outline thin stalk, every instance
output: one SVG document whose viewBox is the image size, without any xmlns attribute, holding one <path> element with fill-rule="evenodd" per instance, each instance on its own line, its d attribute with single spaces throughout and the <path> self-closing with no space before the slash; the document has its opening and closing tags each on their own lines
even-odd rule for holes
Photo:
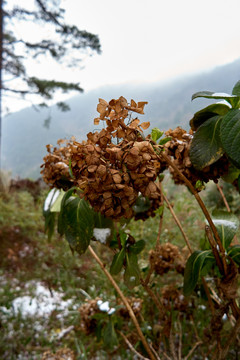
<svg viewBox="0 0 240 360">
<path fill-rule="evenodd" d="M 138 352 L 137 351 L 127 338 L 121 331 L 118 331 L 118 332 L 124 340 L 127 345 L 132 352 L 135 353 L 140 360 L 148 360 L 150 359 L 143 356 Z"/>
<path fill-rule="evenodd" d="M 138 334 L 142 342 L 144 347 L 148 354 L 151 360 L 156 360 L 156 359 L 151 350 L 148 343 L 143 334 L 137 319 L 128 301 L 119 287 L 111 275 L 106 269 L 104 265 L 91 246 L 89 245 L 88 249 L 93 257 L 97 262 L 100 266 L 102 270 L 113 286 L 122 300 L 127 309 L 132 320 L 136 328 Z"/>
<path fill-rule="evenodd" d="M 226 260 L 225 251 L 221 242 L 221 240 L 218 233 L 216 228 L 206 207 L 198 193 L 194 187 L 191 183 L 182 173 L 178 168 L 164 152 L 161 152 L 160 158 L 162 157 L 177 173 L 179 176 L 184 182 L 195 197 L 205 216 L 214 235 L 215 239 L 216 242 L 219 247 L 220 252 L 221 256 L 221 260 L 223 264 L 222 269 L 224 275 L 228 274 L 227 273 L 227 264 Z"/>
<path fill-rule="evenodd" d="M 191 254 L 193 252 L 191 248 L 191 246 L 188 237 L 185 232 L 182 226 L 173 209 L 173 208 L 165 195 L 163 194 L 164 201 L 166 202 L 169 209 L 174 219 L 182 234 L 188 248 Z"/>
<path fill-rule="evenodd" d="M 164 317 L 165 315 L 165 311 L 164 307 L 160 301 L 155 294 L 148 285 L 143 279 L 140 279 L 142 285 L 154 302 L 160 313 L 161 317 Z"/>
<path fill-rule="evenodd" d="M 225 196 L 222 189 L 219 185 L 220 184 L 216 184 L 218 190 L 222 197 L 224 203 L 226 207 L 228 212 L 231 212 L 229 205 Z"/>
<path fill-rule="evenodd" d="M 222 243 L 216 228 L 206 207 L 198 193 L 194 187 L 191 183 L 182 173 L 166 154 L 162 150 L 161 155 L 158 156 L 161 161 L 161 157 L 173 168 L 188 187 L 195 197 L 205 216 L 208 222 L 214 236 L 213 240 L 218 246 L 219 250 L 214 246 L 212 246 L 213 252 L 215 258 L 220 271 L 222 275 L 227 276 L 227 265 L 225 251 L 223 247 Z M 231 308 L 236 319 L 240 316 L 240 310 L 237 305 L 234 299 L 231 302 Z M 219 255 L 220 252 L 221 258 Z"/>
</svg>

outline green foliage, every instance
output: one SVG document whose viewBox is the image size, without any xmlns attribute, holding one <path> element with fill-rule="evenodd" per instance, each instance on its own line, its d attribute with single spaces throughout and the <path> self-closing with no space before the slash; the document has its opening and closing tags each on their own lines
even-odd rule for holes
<svg viewBox="0 0 240 360">
<path fill-rule="evenodd" d="M 240 245 L 235 245 L 229 248 L 227 253 L 235 263 L 239 266 L 240 266 Z"/>
<path fill-rule="evenodd" d="M 220 135 L 222 144 L 224 149 L 226 153 L 233 162 L 239 169 L 240 167 L 240 146 L 239 148 L 240 140 L 240 110 L 238 109 L 230 109 L 228 113 L 223 117 L 221 125 Z"/>
<path fill-rule="evenodd" d="M 219 210 L 215 210 L 212 214 L 212 219 L 215 226 L 216 227 L 222 243 L 225 249 L 229 247 L 234 236 L 237 232 L 239 228 L 239 220 L 237 216 L 231 213 L 224 211 Z"/>
<path fill-rule="evenodd" d="M 109 316 L 109 320 L 104 330 L 103 337 L 104 344 L 107 348 L 112 349 L 113 347 L 118 345 L 118 340 L 117 335 L 115 330 L 113 321 L 111 316 Z"/>
<path fill-rule="evenodd" d="M 198 92 L 193 95 L 192 100 L 201 97 L 212 99 L 219 99 L 227 101 L 229 103 L 230 107 L 224 104 L 213 104 L 203 109 L 196 113 L 190 123 L 193 130 L 196 130 L 190 149 L 190 159 L 195 167 L 200 170 L 216 161 L 225 153 L 237 168 L 240 168 L 240 151 L 239 147 L 240 139 L 240 109 L 239 81 L 232 90 L 232 95 L 227 94 L 215 93 L 207 91 Z"/>
<path fill-rule="evenodd" d="M 128 288 L 131 289 L 140 284 L 140 270 L 139 268 L 137 255 L 133 252 L 130 252 L 126 253 L 126 268 L 124 274 L 124 281 Z"/>
<path fill-rule="evenodd" d="M 110 269 L 110 273 L 113 275 L 117 275 L 121 270 L 123 266 L 126 254 L 126 251 L 124 247 L 116 254 L 115 253 Z"/>
<path fill-rule="evenodd" d="M 196 169 L 200 170 L 209 165 L 210 165 L 219 159 L 224 153 L 220 139 L 220 127 L 222 119 L 221 116 L 214 116 L 204 122 L 197 130 L 192 141 L 189 155 L 192 163 Z M 207 147 L 208 151 L 205 151 Z"/>
<path fill-rule="evenodd" d="M 194 252 L 193 252 L 190 257 L 189 257 L 185 268 L 184 277 L 184 282 L 183 291 L 185 296 L 189 296 L 193 291 L 194 290 L 201 275 L 201 271 L 202 271 L 204 265 L 206 265 L 206 262 L 212 258 L 212 250 L 208 250 L 202 251 L 198 250 Z"/>
</svg>

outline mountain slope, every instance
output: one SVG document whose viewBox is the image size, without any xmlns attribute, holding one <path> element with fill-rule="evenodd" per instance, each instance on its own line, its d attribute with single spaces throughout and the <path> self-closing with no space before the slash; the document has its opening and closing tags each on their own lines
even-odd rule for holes
<svg viewBox="0 0 240 360">
<path fill-rule="evenodd" d="M 240 78 L 240 59 L 232 63 L 218 67 L 211 71 L 201 74 L 178 79 L 168 83 L 141 84 L 135 85 L 130 84 L 102 87 L 84 94 L 73 97 L 68 102 L 72 111 L 62 113 L 54 107 L 37 112 L 31 107 L 5 117 L 3 121 L 2 135 L 3 133 L 2 160 L 3 168 L 11 170 L 13 176 L 30 177 L 34 178 L 39 177 L 40 171 L 39 167 L 46 152 L 45 145 L 50 143 L 54 145 L 59 138 L 70 138 L 73 134 L 80 141 L 86 137 L 87 132 L 97 129 L 93 124 L 93 119 L 97 116 L 96 107 L 99 98 L 103 98 L 108 101 L 113 98 L 117 98 L 122 95 L 129 100 L 132 98 L 136 101 L 148 101 L 149 103 L 145 108 L 145 115 L 139 118 L 143 121 L 151 121 L 151 127 L 158 127 L 163 130 L 180 125 L 187 130 L 189 121 L 195 112 L 203 106 L 210 103 L 204 99 L 198 99 L 191 103 L 191 95 L 197 91 L 206 90 L 230 93 L 234 85 Z M 49 129 L 43 126 L 45 120 L 51 115 L 51 120 Z"/>
</svg>

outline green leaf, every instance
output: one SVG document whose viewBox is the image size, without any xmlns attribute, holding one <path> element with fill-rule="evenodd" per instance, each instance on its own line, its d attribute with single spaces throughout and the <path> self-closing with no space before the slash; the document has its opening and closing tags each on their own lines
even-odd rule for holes
<svg viewBox="0 0 240 360">
<path fill-rule="evenodd" d="M 159 129 L 155 127 L 156 128 L 153 128 L 151 132 L 151 136 L 152 140 L 156 142 L 160 137 L 161 139 L 161 136 L 165 133 Z"/>
<path fill-rule="evenodd" d="M 236 245 L 231 247 L 228 249 L 228 256 L 230 256 L 235 263 L 240 266 L 240 245 Z"/>
<path fill-rule="evenodd" d="M 234 236 L 237 232 L 239 227 L 239 221 L 236 215 L 233 214 L 225 211 L 219 210 L 214 210 L 212 214 L 212 219 L 215 226 L 221 239 L 222 244 L 225 249 L 229 246 Z"/>
<path fill-rule="evenodd" d="M 61 189 L 59 194 L 57 198 L 54 203 L 52 203 L 50 210 L 52 212 L 57 212 L 59 213 L 61 209 L 61 203 L 63 198 L 65 194 L 65 192 Z"/>
<path fill-rule="evenodd" d="M 195 98 L 201 97 L 211 99 L 217 99 L 226 100 L 233 108 L 238 107 L 239 102 L 240 100 L 240 96 L 227 94 L 225 93 L 219 93 L 207 91 L 201 91 L 192 95 L 192 100 L 197 99 Z"/>
<path fill-rule="evenodd" d="M 88 246 L 93 235 L 94 223 L 94 213 L 87 202 L 83 199 L 81 199 L 77 196 L 71 196 L 65 201 L 61 211 L 62 224 L 61 225 L 66 239 L 73 250 L 78 252 L 80 255 L 84 253 Z"/>
<path fill-rule="evenodd" d="M 45 219 L 45 232 L 46 232 L 48 236 L 48 240 L 52 240 L 51 239 L 54 233 L 55 225 L 55 216 L 56 214 L 52 212 L 48 211 L 47 213 L 46 211 L 44 215 Z"/>
<path fill-rule="evenodd" d="M 109 317 L 109 321 L 106 326 L 104 330 L 103 337 L 104 345 L 108 348 L 112 349 L 113 347 L 118 345 L 118 340 L 114 326 L 113 322 L 111 318 L 112 317 Z"/>
<path fill-rule="evenodd" d="M 64 233 L 63 213 L 63 209 L 67 200 L 71 197 L 76 189 L 76 187 L 72 187 L 74 188 L 69 189 L 64 195 L 62 199 L 61 204 L 60 212 L 58 218 L 58 231 L 60 235 L 63 235 Z"/>
<path fill-rule="evenodd" d="M 223 147 L 226 152 L 226 153 L 232 160 L 235 165 L 239 168 L 240 168 L 240 116 L 240 110 L 236 109 L 231 109 L 222 119 L 220 130 L 220 136 Z"/>
<path fill-rule="evenodd" d="M 131 253 L 126 253 L 126 269 L 124 275 L 124 281 L 128 288 L 131 289 L 140 284 L 140 270 L 138 264 L 138 259 L 136 254 L 129 252 Z"/>
<path fill-rule="evenodd" d="M 122 248 L 116 255 L 115 253 L 110 269 L 110 273 L 113 275 L 117 275 L 121 270 L 123 266 L 124 261 L 126 253 L 126 252 L 125 248 Z"/>
<path fill-rule="evenodd" d="M 212 104 L 206 107 L 195 113 L 193 118 L 190 121 L 190 125 L 192 130 L 196 131 L 200 125 L 201 125 L 210 118 L 211 118 L 217 115 L 224 115 L 228 112 L 230 108 L 228 105 L 219 103 L 215 103 L 217 104 Z"/>
<path fill-rule="evenodd" d="M 146 244 L 144 240 L 141 240 L 137 241 L 133 246 L 132 244 L 129 248 L 129 252 L 134 254 L 138 254 L 144 249 L 145 245 Z"/>
<path fill-rule="evenodd" d="M 190 295 L 195 288 L 198 281 L 204 264 L 208 256 L 211 257 L 212 253 L 212 250 L 198 251 L 200 250 L 193 252 L 189 258 L 188 258 L 184 274 L 184 280 L 183 291 L 185 296 L 186 296 Z"/>
<path fill-rule="evenodd" d="M 240 79 L 234 86 L 232 92 L 233 95 L 237 95 L 240 96 Z"/>
<path fill-rule="evenodd" d="M 221 144 L 220 137 L 220 126 L 222 118 L 221 116 L 214 116 L 206 121 L 199 127 L 194 136 L 191 144 L 189 153 L 190 157 L 192 163 L 196 169 L 201 170 L 205 167 L 215 162 L 223 155 L 224 151 Z"/>
<path fill-rule="evenodd" d="M 46 198 L 44 202 L 43 210 L 43 214 L 49 211 L 51 211 L 51 207 L 52 207 L 59 196 L 60 194 L 60 190 L 55 188 L 49 191 Z"/>
<path fill-rule="evenodd" d="M 159 141 L 159 145 L 164 145 L 165 144 L 173 138 L 171 137 L 166 137 L 164 138 Z"/>
<path fill-rule="evenodd" d="M 231 162 L 228 169 L 228 173 L 221 177 L 225 182 L 233 184 L 232 183 L 239 177 L 240 173 L 240 169 L 236 168 Z"/>
</svg>

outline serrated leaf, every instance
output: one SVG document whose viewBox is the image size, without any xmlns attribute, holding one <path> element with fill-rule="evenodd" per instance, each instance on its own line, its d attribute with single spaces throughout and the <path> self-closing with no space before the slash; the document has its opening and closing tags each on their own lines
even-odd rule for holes
<svg viewBox="0 0 240 360">
<path fill-rule="evenodd" d="M 215 103 L 217 104 L 212 104 L 199 111 L 195 113 L 193 118 L 190 121 L 190 125 L 192 130 L 196 131 L 201 124 L 202 124 L 210 118 L 211 118 L 217 115 L 224 115 L 228 112 L 230 108 L 228 105 L 219 103 Z"/>
<path fill-rule="evenodd" d="M 222 116 L 214 116 L 206 121 L 199 127 L 194 136 L 191 144 L 189 153 L 190 159 L 192 163 L 196 169 L 201 170 L 205 167 L 215 162 L 222 156 L 224 152 L 220 139 L 220 125 L 222 120 Z"/>
<path fill-rule="evenodd" d="M 126 253 L 126 267 L 124 275 L 124 281 L 128 288 L 131 289 L 140 284 L 140 268 L 139 270 L 137 255 L 132 253 Z"/>
<path fill-rule="evenodd" d="M 206 250 L 204 251 L 196 251 L 191 254 L 187 261 L 184 274 L 184 280 L 183 291 L 185 296 L 189 296 L 195 288 L 200 276 L 204 263 L 208 256 L 212 255 L 212 250 Z"/>
<path fill-rule="evenodd" d="M 237 167 L 240 168 L 240 114 L 240 110 L 236 109 L 231 109 L 222 119 L 220 130 L 220 136 L 223 147 L 225 151 L 230 158 Z"/>
<path fill-rule="evenodd" d="M 230 244 L 234 236 L 237 232 L 239 227 L 239 221 L 236 215 L 233 214 L 228 212 L 219 210 L 215 210 L 212 214 L 212 220 L 217 230 L 224 248 L 227 249 Z"/>
<path fill-rule="evenodd" d="M 113 275 L 117 275 L 121 270 L 123 266 L 124 261 L 126 253 L 126 252 L 125 248 L 122 248 L 116 255 L 115 253 L 110 269 L 110 273 Z"/>
<path fill-rule="evenodd" d="M 63 232 L 69 244 L 73 250 L 78 252 L 80 255 L 84 253 L 88 246 L 93 235 L 94 221 L 94 213 L 87 202 L 83 199 L 81 199 L 77 196 L 70 196 L 65 202 L 61 211 L 62 223 Z"/>
<path fill-rule="evenodd" d="M 118 345 L 118 340 L 114 326 L 113 322 L 111 317 L 110 317 L 108 322 L 104 330 L 103 337 L 104 345 L 108 348 L 112 349 L 113 347 Z"/>
<path fill-rule="evenodd" d="M 240 96 L 240 79 L 234 86 L 232 92 L 233 95 L 237 95 Z"/>
<path fill-rule="evenodd" d="M 231 247 L 228 249 L 228 256 L 230 256 L 235 263 L 240 266 L 240 245 L 236 245 Z"/>
<path fill-rule="evenodd" d="M 197 99 L 195 98 L 201 97 L 211 99 L 219 99 L 226 100 L 233 108 L 237 107 L 240 100 L 240 96 L 227 94 L 228 93 L 220 93 L 208 91 L 201 91 L 192 95 L 192 100 Z"/>
<path fill-rule="evenodd" d="M 141 240 L 137 241 L 133 246 L 132 244 L 129 248 L 129 252 L 135 254 L 139 254 L 144 248 L 146 244 L 147 243 L 143 240 Z"/>
<path fill-rule="evenodd" d="M 164 132 L 157 128 L 153 128 L 151 132 L 151 136 L 152 140 L 156 142 L 160 137 L 161 139 L 161 137 L 164 133 Z"/>
</svg>

